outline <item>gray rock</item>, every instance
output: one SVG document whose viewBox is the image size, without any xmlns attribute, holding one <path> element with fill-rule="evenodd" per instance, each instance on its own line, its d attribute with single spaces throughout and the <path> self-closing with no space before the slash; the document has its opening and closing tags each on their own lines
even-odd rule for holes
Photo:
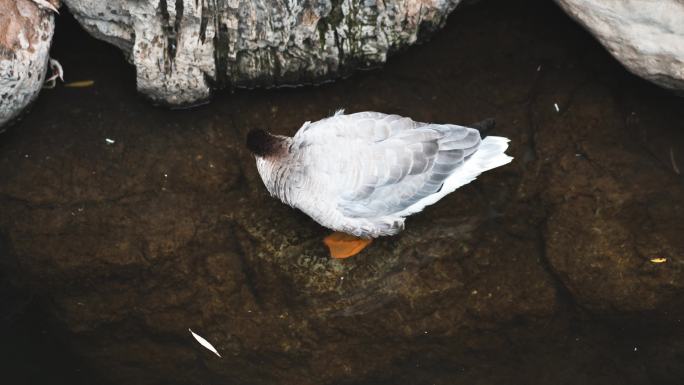
<svg viewBox="0 0 684 385">
<path fill-rule="evenodd" d="M 620 62 L 631 72 L 663 87 L 675 90 L 684 90 L 684 3 L 680 0 L 606 0 L 602 1 L 586 0 L 555 0 L 565 11 L 593 34 L 607 49 Z"/>
<path fill-rule="evenodd" d="M 173 105 L 186 105 L 200 102 L 209 98 L 213 89 L 232 87 L 282 86 L 321 82 L 342 76 L 352 69 L 375 66 L 386 61 L 388 53 L 412 45 L 424 34 L 443 25 L 447 16 L 461 0 L 366 1 L 362 4 L 353 0 L 289 1 L 264 0 L 252 1 L 229 0 L 207 1 L 186 0 L 132 1 L 66 0 L 66 4 L 85 29 L 95 36 L 119 47 L 136 67 L 138 90 L 157 102 Z"/>
<path fill-rule="evenodd" d="M 16 117 L 36 98 L 42 87 L 49 59 L 49 51 L 54 30 L 54 18 L 50 10 L 43 9 L 30 0 L 0 0 L 0 132 L 4 125 Z"/>
</svg>

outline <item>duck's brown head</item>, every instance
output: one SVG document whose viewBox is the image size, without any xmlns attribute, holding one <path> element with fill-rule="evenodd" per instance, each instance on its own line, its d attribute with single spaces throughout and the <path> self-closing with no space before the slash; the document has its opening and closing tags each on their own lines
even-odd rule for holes
<svg viewBox="0 0 684 385">
<path fill-rule="evenodd" d="M 284 137 L 273 135 L 262 129 L 251 129 L 247 135 L 246 146 L 254 155 L 261 157 L 267 157 L 280 154 L 285 149 L 286 143 L 285 144 L 286 138 Z"/>
</svg>

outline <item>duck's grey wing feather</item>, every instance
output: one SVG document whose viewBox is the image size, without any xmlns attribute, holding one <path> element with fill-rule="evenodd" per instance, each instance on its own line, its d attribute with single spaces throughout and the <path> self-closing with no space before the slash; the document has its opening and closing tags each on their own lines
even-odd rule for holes
<svg viewBox="0 0 684 385">
<path fill-rule="evenodd" d="M 477 130 L 455 125 L 442 125 L 417 122 L 404 117 L 373 112 L 364 112 L 350 115 L 339 114 L 313 123 L 305 124 L 293 138 L 293 145 L 305 154 L 311 181 L 319 186 L 312 189 L 320 191 L 324 189 L 331 194 L 324 199 L 334 199 L 339 212 L 347 218 L 376 218 L 399 213 L 421 199 L 439 191 L 446 178 L 476 150 L 480 142 L 480 136 Z"/>
<path fill-rule="evenodd" d="M 333 116 L 311 123 L 307 122 L 301 127 L 294 137 L 294 142 L 304 146 L 313 143 L 319 144 L 342 139 L 364 140 L 370 142 L 382 141 L 402 131 L 410 130 L 427 124 L 416 122 L 409 118 L 376 112 L 362 112 L 348 115 L 339 112 Z"/>
<path fill-rule="evenodd" d="M 339 195 L 338 208 L 346 216 L 367 218 L 387 216 L 401 212 L 423 198 L 439 191 L 446 178 L 477 150 L 480 143 L 480 136 L 477 130 L 455 125 L 424 124 L 412 129 L 397 131 L 382 140 L 374 142 L 357 162 L 359 176 L 346 193 Z"/>
</svg>

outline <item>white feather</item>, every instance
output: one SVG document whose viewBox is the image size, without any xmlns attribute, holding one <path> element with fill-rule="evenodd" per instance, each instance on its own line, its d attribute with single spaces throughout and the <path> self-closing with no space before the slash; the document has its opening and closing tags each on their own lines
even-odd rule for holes
<svg viewBox="0 0 684 385">
<path fill-rule="evenodd" d="M 195 333 L 190 329 L 188 329 L 192 335 L 201 345 L 215 354 L 219 357 L 221 357 L 221 356 L 213 345 L 204 338 L 201 336 Z"/>
<path fill-rule="evenodd" d="M 50 89 L 56 87 L 56 79 L 59 78 L 63 83 L 64 79 L 64 73 L 63 68 L 59 62 L 55 59 L 51 58 L 49 60 L 49 64 L 52 71 L 53 75 L 45 80 L 44 88 Z"/>
<path fill-rule="evenodd" d="M 435 203 L 458 188 L 473 181 L 483 172 L 494 168 L 499 167 L 511 162 L 513 158 L 505 154 L 508 145 L 509 139 L 503 137 L 489 136 L 482 140 L 482 142 L 480 146 L 470 159 L 466 161 L 463 165 L 455 170 L 445 181 L 440 191 L 424 198 L 397 214 L 403 217 L 408 216 L 421 211 L 427 206 Z"/>
</svg>

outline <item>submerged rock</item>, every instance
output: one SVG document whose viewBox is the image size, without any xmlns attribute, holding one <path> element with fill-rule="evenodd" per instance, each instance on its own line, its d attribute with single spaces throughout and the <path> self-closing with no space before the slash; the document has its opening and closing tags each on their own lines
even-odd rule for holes
<svg viewBox="0 0 684 385">
<path fill-rule="evenodd" d="M 627 132 L 658 129 L 670 123 L 642 117 L 643 101 L 626 100 L 633 110 L 627 111 L 611 98 L 610 90 L 594 85 L 577 90 L 572 100 L 571 113 L 563 114 L 554 127 L 563 126 L 562 130 L 551 129 L 538 134 L 536 143 L 541 157 L 552 165 L 547 174 L 549 187 L 543 194 L 550 214 L 544 232 L 547 257 L 551 266 L 579 306 L 597 314 L 608 314 L 638 312 L 677 312 L 684 288 L 684 267 L 680 259 L 684 249 L 684 185 L 668 152 L 681 152 L 681 147 L 665 146 L 659 155 L 652 154 L 646 140 L 649 134 L 643 133 L 641 138 Z M 617 124 L 621 119 L 625 121 L 625 126 Z"/>
<path fill-rule="evenodd" d="M 663 87 L 684 92 L 684 2 L 677 0 L 646 1 L 642 0 L 555 0 L 565 11 L 593 34 L 607 49 L 620 62 L 631 72 Z"/>
<path fill-rule="evenodd" d="M 54 18 L 51 10 L 41 7 L 31 0 L 0 0 L 0 132 L 4 125 L 16 117 L 35 99 L 42 88 L 49 60 L 49 51 L 54 30 Z M 56 5 L 58 1 L 52 1 Z"/>
<path fill-rule="evenodd" d="M 66 4 L 85 29 L 95 36 L 118 46 L 136 66 L 138 90 L 158 102 L 177 106 L 198 103 L 210 97 L 212 90 L 227 87 L 264 87 L 316 83 L 340 77 L 355 68 L 368 68 L 385 62 L 389 53 L 413 44 L 427 33 L 442 26 L 447 16 L 461 0 L 398 0 L 362 2 L 351 0 L 327 0 L 312 2 L 299 2 L 268 0 L 246 1 L 220 0 L 216 1 L 176 0 L 111 1 L 87 0 L 66 0 Z"/>
<path fill-rule="evenodd" d="M 63 144 L 68 150 L 37 149 L 18 167 L 10 168 L 11 157 L 0 160 L 0 177 L 7 182 L 0 187 L 0 232 L 6 233 L 11 256 L 4 255 L 3 264 L 13 266 L 14 277 L 30 277 L 27 284 L 42 293 L 50 292 L 52 311 L 70 331 L 69 342 L 103 374 L 117 384 L 183 384 L 217 382 L 249 384 L 319 385 L 346 379 L 357 382 L 421 351 L 430 355 L 443 339 L 452 342 L 439 349 L 454 351 L 503 343 L 499 335 L 484 343 L 474 336 L 515 320 L 551 317 L 557 305 L 553 282 L 536 260 L 536 239 L 520 239 L 492 226 L 491 211 L 506 211 L 503 200 L 471 190 L 444 204 L 413 218 L 401 237 L 379 239 L 359 257 L 343 261 L 330 258 L 321 238 L 329 233 L 304 215 L 271 198 L 264 189 L 248 152 L 230 145 L 242 141 L 236 131 L 210 128 L 183 140 L 155 138 L 137 131 L 134 138 L 120 132 L 116 144 L 95 146 L 87 134 Z M 54 162 L 68 162 L 74 180 L 60 187 L 48 167 Z M 224 358 L 219 358 L 198 344 L 188 331 L 188 327 L 208 340 Z M 510 177 L 487 177 L 491 189 L 512 190 Z M 525 228 L 527 218 L 508 215 L 501 221 Z M 40 179 L 40 189 L 28 187 Z M 188 369 L 200 364 L 203 370 Z"/>
</svg>

